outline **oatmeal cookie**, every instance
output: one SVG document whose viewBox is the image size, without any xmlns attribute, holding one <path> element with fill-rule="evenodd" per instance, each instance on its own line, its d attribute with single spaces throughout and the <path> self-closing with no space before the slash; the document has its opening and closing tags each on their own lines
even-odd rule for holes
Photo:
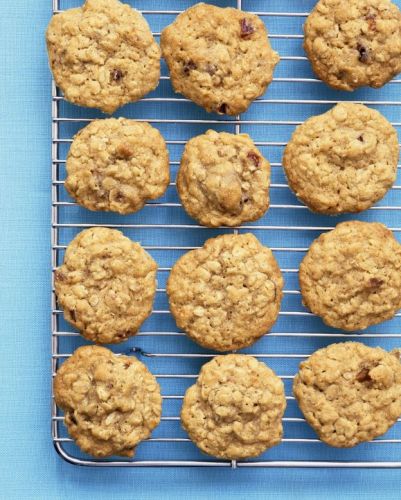
<svg viewBox="0 0 401 500">
<path fill-rule="evenodd" d="M 209 130 L 207 133 L 191 139 L 186 145 L 177 178 L 177 187 L 184 209 L 201 224 L 211 227 L 226 226 L 237 226 L 244 222 L 257 220 L 266 212 L 269 206 L 270 165 L 263 157 L 249 136 L 245 134 L 237 135 Z"/>
<path fill-rule="evenodd" d="M 81 231 L 67 247 L 63 264 L 55 270 L 55 289 L 60 306 L 64 309 L 64 318 L 81 332 L 84 337 L 97 343 L 119 343 L 136 334 L 141 325 L 151 313 L 156 289 L 156 277 L 157 265 L 150 255 L 138 244 L 127 238 L 119 231 L 101 227 L 96 227 Z"/>
<path fill-rule="evenodd" d="M 223 8 L 203 3 L 199 3 L 180 14 L 172 24 L 163 30 L 161 37 L 162 52 L 170 71 L 171 79 L 174 89 L 210 112 L 214 111 L 220 114 L 235 115 L 244 112 L 255 99 L 264 93 L 268 85 L 272 81 L 274 69 L 279 60 L 278 54 L 271 48 L 264 23 L 258 16 L 232 8 Z"/>
<path fill-rule="evenodd" d="M 335 229 L 319 236 L 312 244 L 300 266 L 299 278 L 303 302 L 311 311 L 321 317 L 326 324 L 332 327 L 352 331 L 360 330 L 392 318 L 401 306 L 401 247 L 390 230 L 381 224 L 356 221 L 339 223 Z"/>
<path fill-rule="evenodd" d="M 359 212 L 368 208 L 382 198 L 391 187 L 396 179 L 399 150 L 397 131 L 379 112 L 363 105 L 343 102 L 324 114 L 310 118 L 297 128 L 284 151 L 283 164 L 289 185 L 299 199 L 315 212 L 334 215 L 349 212 Z"/>
<path fill-rule="evenodd" d="M 278 317 L 282 296 L 283 280 L 278 264 L 269 248 L 265 247 L 251 234 L 226 234 L 208 240 L 200 249 L 192 250 L 181 257 L 173 267 L 167 283 L 167 293 L 169 298 L 170 308 L 179 328 L 183 329 L 192 339 L 203 347 L 219 351 L 228 351 L 243 348 L 252 344 L 270 329 Z"/>
<path fill-rule="evenodd" d="M 251 356 L 235 354 L 216 357 L 202 367 L 196 383 L 188 389 L 185 395 L 181 415 L 182 424 L 192 440 L 203 452 L 217 457 L 231 460 L 257 456 L 267 449 L 280 443 L 282 436 L 282 419 L 286 406 L 286 402 L 283 382 L 271 369 Z"/>
<path fill-rule="evenodd" d="M 98 108 L 107 113 L 111 113 L 124 104 L 137 101 L 157 87 L 160 76 L 160 65 L 161 51 L 154 39 L 146 21 L 140 13 L 129 6 L 116 0 L 86 0 L 83 7 L 67 10 L 53 16 L 48 28 L 46 37 L 50 64 L 56 84 L 60 87 L 68 101 L 82 106 Z"/>
<path fill-rule="evenodd" d="M 162 401 L 159 386 L 155 378 L 143 363 L 133 357 L 117 356 L 104 347 L 94 346 L 85 346 L 77 349 L 71 357 L 63 363 L 57 372 L 54 382 L 55 403 L 64 411 L 64 421 L 69 433 L 83 451 L 95 457 L 105 457 L 116 455 L 132 457 L 139 442 L 149 437 L 152 431 L 160 423 Z"/>
<path fill-rule="evenodd" d="M 352 447 L 362 442 L 368 441 L 383 434 L 395 423 L 401 414 L 401 368 L 398 350 L 388 353 L 379 347 L 373 348 L 357 342 L 345 342 L 331 345 L 315 352 L 305 361 L 300 364 L 299 372 L 294 379 L 293 392 L 307 421 L 314 429 L 322 441 L 334 447 Z"/>
<path fill-rule="evenodd" d="M 74 139 L 66 161 L 67 176 L 65 186 L 70 195 L 81 205 L 91 210 L 101 210 L 112 211 L 124 214 L 135 212 L 142 208 L 147 200 L 153 200 L 163 195 L 169 184 L 169 156 L 165 142 L 159 131 L 148 124 L 122 118 L 117 119 L 111 118 L 103 120 L 95 120 L 79 132 Z"/>
<path fill-rule="evenodd" d="M 304 29 L 304 47 L 313 68 L 317 76 L 331 86 L 338 89 L 350 91 L 363 86 L 378 88 L 382 86 L 401 71 L 401 13 L 398 7 L 389 0 L 320 0 L 306 21 Z"/>
</svg>

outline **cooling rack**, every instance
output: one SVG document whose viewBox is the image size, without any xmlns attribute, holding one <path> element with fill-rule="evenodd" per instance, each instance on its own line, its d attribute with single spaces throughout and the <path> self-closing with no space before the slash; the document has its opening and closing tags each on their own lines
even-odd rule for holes
<svg viewBox="0 0 401 500">
<path fill-rule="evenodd" d="M 255 102 L 245 114 L 232 118 L 209 114 L 172 91 L 165 65 L 159 88 L 140 102 L 126 106 L 116 115 L 150 122 L 162 131 L 170 150 L 172 179 L 174 179 L 184 145 L 188 139 L 211 128 L 234 133 L 249 133 L 272 166 L 271 208 L 260 221 L 234 229 L 209 229 L 199 226 L 185 214 L 179 203 L 173 181 L 162 199 L 148 204 L 142 211 L 129 216 L 89 212 L 73 203 L 64 190 L 65 159 L 73 135 L 93 118 L 102 117 L 95 111 L 76 107 L 64 101 L 53 81 L 52 94 L 52 270 L 62 262 L 66 246 L 77 233 L 88 226 L 103 225 L 120 229 L 129 237 L 141 243 L 159 264 L 158 287 L 154 311 L 137 336 L 113 348 L 114 352 L 136 355 L 157 375 L 163 394 L 163 415 L 161 423 L 150 439 L 140 444 L 133 459 L 96 460 L 81 453 L 66 433 L 62 415 L 52 401 L 52 438 L 57 452 L 68 462 L 79 465 L 137 467 L 151 466 L 262 467 L 401 467 L 401 423 L 397 423 L 385 436 L 352 449 L 333 449 L 320 442 L 302 417 L 291 393 L 292 380 L 300 362 L 316 349 L 332 343 L 356 338 L 369 345 L 390 349 L 401 345 L 401 319 L 399 314 L 393 320 L 371 328 L 360 334 L 346 334 L 329 328 L 302 306 L 297 277 L 298 265 L 313 239 L 342 220 L 354 219 L 381 221 L 389 226 L 400 240 L 401 187 L 399 178 L 391 191 L 378 205 L 358 216 L 331 218 L 310 213 L 289 191 L 281 166 L 282 151 L 295 126 L 312 115 L 322 113 L 341 100 L 362 102 L 379 110 L 400 130 L 401 124 L 401 79 L 397 78 L 380 90 L 363 89 L 351 94 L 332 90 L 314 77 L 302 48 L 302 24 L 314 4 L 314 0 L 214 0 L 215 5 L 236 7 L 259 14 L 268 26 L 271 43 L 282 57 L 274 79 L 265 96 Z M 285 293 L 279 318 L 273 329 L 252 347 L 241 351 L 252 354 L 267 363 L 284 381 L 288 406 L 285 414 L 283 443 L 256 459 L 241 461 L 216 460 L 200 453 L 180 427 L 179 414 L 184 392 L 194 381 L 202 364 L 215 354 L 197 346 L 178 330 L 169 313 L 165 290 L 167 274 L 177 258 L 188 250 L 201 246 L 207 238 L 232 231 L 252 232 L 275 253 L 285 278 Z M 51 319 L 52 335 L 52 371 L 54 375 L 60 363 L 85 341 L 63 320 L 53 290 Z M 171 23 L 179 12 L 196 2 L 185 0 L 125 0 L 143 12 L 157 38 L 164 26 Z M 80 5 L 82 0 L 52 0 L 53 13 Z"/>
</svg>

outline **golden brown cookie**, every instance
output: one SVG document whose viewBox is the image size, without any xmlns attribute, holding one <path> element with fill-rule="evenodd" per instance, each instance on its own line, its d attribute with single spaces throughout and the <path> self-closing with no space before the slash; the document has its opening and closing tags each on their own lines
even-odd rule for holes
<svg viewBox="0 0 401 500">
<path fill-rule="evenodd" d="M 351 447 L 384 434 L 397 420 L 401 414 L 401 368 L 398 350 L 388 353 L 379 347 L 373 348 L 357 342 L 347 342 L 345 343 L 333 344 L 314 353 L 305 361 L 300 364 L 299 373 L 295 376 L 293 390 L 300 407 L 307 421 L 314 429 L 322 441 L 334 447 Z"/>
<path fill-rule="evenodd" d="M 282 419 L 286 406 L 286 402 L 283 382 L 271 369 L 251 356 L 232 354 L 217 357 L 203 366 L 195 384 L 188 389 L 185 395 L 181 415 L 181 422 L 191 439 L 203 452 L 217 457 L 231 460 L 257 456 L 267 449 L 280 443 L 282 436 Z"/>
<path fill-rule="evenodd" d="M 283 164 L 289 185 L 299 199 L 315 212 L 334 215 L 349 212 L 359 212 L 370 207 L 383 197 L 396 180 L 399 149 L 397 132 L 387 119 L 377 111 L 363 105 L 343 102 L 322 115 L 311 117 L 296 129 L 284 152 Z"/>
<path fill-rule="evenodd" d="M 366 86 L 377 88 L 382 86 L 401 71 L 401 13 L 398 7 L 389 0 L 319 0 L 312 12 L 307 19 L 304 28 L 304 47 L 314 70 L 318 77 L 334 88 L 351 91 L 359 87 Z"/>
<path fill-rule="evenodd" d="M 127 238 L 119 231 L 101 227 L 96 227 L 81 231 L 67 247 L 63 264 L 55 270 L 55 289 L 59 305 L 63 308 L 65 319 L 79 330 L 84 337 L 97 343 L 119 343 L 136 334 L 144 321 L 151 314 L 156 288 L 156 278 L 157 264 L 141 246 Z"/>
<path fill-rule="evenodd" d="M 211 112 L 232 115 L 244 112 L 255 99 L 264 93 L 268 85 L 272 81 L 274 68 L 279 60 L 278 54 L 271 48 L 264 23 L 258 16 L 232 8 L 222 8 L 200 2 L 180 14 L 172 24 L 163 30 L 161 37 L 162 52 L 169 68 L 172 84 L 175 90 Z"/>
<path fill-rule="evenodd" d="M 278 317 L 282 296 L 283 280 L 278 264 L 269 248 L 265 247 L 251 234 L 226 234 L 207 240 L 203 247 L 189 252 L 182 256 L 172 268 L 167 285 L 170 308 L 179 328 L 183 329 L 192 339 L 203 347 L 219 351 L 227 351 L 239 349 L 249 346 L 270 329 Z"/>
<path fill-rule="evenodd" d="M 401 306 L 401 247 L 390 230 L 381 224 L 356 221 L 339 223 L 335 229 L 319 236 L 312 244 L 300 266 L 299 278 L 303 302 L 311 311 L 321 317 L 326 324 L 332 327 L 352 331 L 360 330 L 392 318 Z"/>
<path fill-rule="evenodd" d="M 132 357 L 118 356 L 105 348 L 96 346 L 79 347 L 70 358 L 64 362 L 57 372 L 54 382 L 54 392 L 56 404 L 64 411 L 64 421 L 69 433 L 83 451 L 96 457 L 105 457 L 116 455 L 132 457 L 139 442 L 149 437 L 152 431 L 160 423 L 162 401 L 159 386 L 155 378 L 143 363 Z"/>
<path fill-rule="evenodd" d="M 211 227 L 226 226 L 237 226 L 244 222 L 257 220 L 265 213 L 269 205 L 270 165 L 253 143 L 252 139 L 246 134 L 237 135 L 209 130 L 207 133 L 193 138 L 186 144 L 177 178 L 177 189 L 184 208 L 190 216 L 198 220 L 200 224 Z"/>
<path fill-rule="evenodd" d="M 153 37 L 147 22 L 139 12 L 116 0 L 87 0 L 82 7 L 68 10 L 52 16 L 46 35 L 50 66 L 56 83 L 60 87 L 68 101 L 83 106 L 98 108 L 107 113 L 111 113 L 124 104 L 137 101 L 157 87 L 160 76 L 160 49 Z"/>
<path fill-rule="evenodd" d="M 169 155 L 164 139 L 158 130 L 146 123 L 122 118 L 117 119 L 111 118 L 103 120 L 95 120 L 83 129 L 75 136 L 66 161 L 67 176 L 65 186 L 70 195 L 81 205 L 91 210 L 101 210 L 112 211 L 124 214 L 135 212 L 142 208 L 148 200 L 153 200 L 163 195 L 169 184 Z"/>
</svg>

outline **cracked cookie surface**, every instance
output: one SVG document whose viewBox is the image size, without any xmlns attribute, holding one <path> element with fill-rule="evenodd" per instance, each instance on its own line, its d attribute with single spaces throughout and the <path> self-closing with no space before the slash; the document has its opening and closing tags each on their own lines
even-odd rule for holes
<svg viewBox="0 0 401 500">
<path fill-rule="evenodd" d="M 144 17 L 137 11 L 117 0 L 86 0 L 83 7 L 67 10 L 53 16 L 46 34 L 50 66 L 57 84 L 62 90 L 66 99 L 71 102 L 82 106 L 98 108 L 107 113 L 111 113 L 124 104 L 137 101 L 157 87 L 160 76 L 160 64 L 161 52 Z"/>
<path fill-rule="evenodd" d="M 179 328 L 183 329 L 192 339 L 203 347 L 220 351 L 227 351 L 243 348 L 252 344 L 270 329 L 277 319 L 282 298 L 283 280 L 278 264 L 269 248 L 265 247 L 251 234 L 226 234 L 207 240 L 203 247 L 189 252 L 182 256 L 172 268 L 167 284 L 167 291 L 171 311 Z"/>
<path fill-rule="evenodd" d="M 397 132 L 387 119 L 378 112 L 363 105 L 350 103 L 340 103 L 324 114 L 312 117 L 297 127 L 285 149 L 283 164 L 289 185 L 299 199 L 313 211 L 326 214 L 339 214 L 347 212 L 359 212 L 368 208 L 382 198 L 391 187 L 396 179 L 399 150 Z"/>
<path fill-rule="evenodd" d="M 335 229 L 321 235 L 314 241 L 300 265 L 299 278 L 303 302 L 311 311 L 321 317 L 326 324 L 332 327 L 350 331 L 360 330 L 392 318 L 401 306 L 401 246 L 395 238 L 391 231 L 382 224 L 357 221 L 339 223 Z"/>
<path fill-rule="evenodd" d="M 169 184 L 169 154 L 164 140 L 159 131 L 147 123 L 121 118 L 117 119 L 111 118 L 103 120 L 95 120 L 83 129 L 75 136 L 66 161 L 67 176 L 65 186 L 70 195 L 81 205 L 91 210 L 101 210 L 112 211 L 124 214 L 135 212 L 142 208 L 147 200 L 153 200 L 163 195 Z"/>
<path fill-rule="evenodd" d="M 299 372 L 294 379 L 293 392 L 307 421 L 314 429 L 322 441 L 334 447 L 351 447 L 384 434 L 397 420 L 401 414 L 401 368 L 398 351 L 388 353 L 379 347 L 373 348 L 357 342 L 348 342 L 333 344 L 314 353 L 305 361 L 300 364 Z"/>
<path fill-rule="evenodd" d="M 138 244 L 127 238 L 119 231 L 101 227 L 96 227 L 81 231 L 67 247 L 63 264 L 55 270 L 55 289 L 59 303 L 64 311 L 64 318 L 79 330 L 84 337 L 97 343 L 119 343 L 136 334 L 141 325 L 151 313 L 156 289 L 156 277 L 157 265 L 150 255 Z"/>
<path fill-rule="evenodd" d="M 278 54 L 271 48 L 264 23 L 258 16 L 232 8 L 223 8 L 203 3 L 199 3 L 180 14 L 172 24 L 163 30 L 161 37 L 162 54 L 168 65 L 174 89 L 210 112 L 232 115 L 244 112 L 255 99 L 264 93 L 268 85 L 272 81 L 274 68 L 279 60 Z"/>
<path fill-rule="evenodd" d="M 224 132 L 220 133 L 210 130 L 205 134 L 195 137 L 186 144 L 177 178 L 177 189 L 184 208 L 190 216 L 198 220 L 200 224 L 212 227 L 224 226 L 237 226 L 244 222 L 257 220 L 265 213 L 269 206 L 270 164 L 261 154 L 249 136 L 244 134 L 236 135 Z"/>
<path fill-rule="evenodd" d="M 194 443 L 204 452 L 213 456 L 231 460 L 257 456 L 267 449 L 280 443 L 282 436 L 282 419 L 286 406 L 286 402 L 283 383 L 271 369 L 251 356 L 236 354 L 230 354 L 223 356 L 218 356 L 203 366 L 196 383 L 188 389 L 185 395 L 181 415 L 182 424 Z"/>
<path fill-rule="evenodd" d="M 331 86 L 338 89 L 350 91 L 362 86 L 367 86 L 378 88 L 390 80 L 401 71 L 401 13 L 397 6 L 389 0 L 360 0 L 356 1 L 342 0 L 320 0 L 307 19 L 304 28 L 304 47 L 313 68 L 317 76 Z"/>
<path fill-rule="evenodd" d="M 132 457 L 139 442 L 149 437 L 152 431 L 160 423 L 162 402 L 159 386 L 155 378 L 143 363 L 133 357 L 117 356 L 107 349 L 99 346 L 85 346 L 77 349 L 71 357 L 63 363 L 57 372 L 54 383 L 55 403 L 64 410 L 64 421 L 69 433 L 83 451 L 97 457 L 105 457 L 115 455 Z"/>
</svg>

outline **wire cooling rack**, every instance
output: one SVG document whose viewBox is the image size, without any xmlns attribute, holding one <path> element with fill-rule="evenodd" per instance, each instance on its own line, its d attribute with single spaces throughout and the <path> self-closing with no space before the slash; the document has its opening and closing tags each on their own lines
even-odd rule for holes
<svg viewBox="0 0 401 500">
<path fill-rule="evenodd" d="M 158 288 L 154 311 L 135 338 L 113 348 L 114 352 L 138 355 L 158 378 L 163 393 L 163 415 L 161 423 L 150 439 L 140 444 L 134 459 L 96 460 L 81 453 L 66 433 L 62 416 L 52 401 L 52 436 L 56 450 L 66 460 L 77 465 L 139 467 L 145 466 L 276 467 L 401 467 L 401 423 L 397 423 L 385 436 L 352 449 L 333 449 L 320 442 L 302 417 L 291 393 L 292 380 L 300 362 L 316 349 L 331 343 L 355 338 L 370 345 L 390 349 L 401 345 L 401 321 L 399 313 L 393 320 L 371 328 L 360 334 L 345 334 L 327 327 L 316 317 L 303 308 L 297 280 L 298 265 L 313 239 L 340 221 L 354 218 L 380 221 L 390 226 L 400 239 L 401 186 L 399 178 L 390 193 L 378 205 L 358 216 L 333 218 L 312 214 L 290 193 L 281 168 L 282 151 L 295 126 L 312 115 L 322 113 L 342 99 L 362 102 L 379 110 L 400 130 L 401 124 L 401 79 L 395 79 L 381 90 L 363 89 L 351 94 L 334 91 L 314 77 L 302 48 L 302 24 L 315 1 L 275 0 L 215 0 L 215 4 L 257 12 L 267 24 L 272 45 L 281 54 L 281 61 L 266 95 L 255 102 L 245 114 L 232 118 L 211 115 L 172 91 L 165 66 L 159 88 L 140 102 L 126 106 L 118 115 L 150 122 L 162 131 L 170 150 L 172 176 L 174 180 L 185 141 L 211 128 L 237 133 L 248 132 L 272 165 L 271 208 L 261 221 L 233 230 L 237 232 L 253 231 L 262 243 L 272 248 L 285 276 L 285 294 L 279 319 L 271 333 L 243 352 L 252 354 L 264 361 L 281 376 L 285 384 L 288 406 L 285 414 L 283 443 L 256 459 L 244 461 L 221 461 L 202 455 L 180 427 L 179 414 L 184 392 L 194 381 L 202 364 L 212 357 L 214 353 L 203 350 L 179 332 L 169 313 L 165 290 L 167 274 L 177 258 L 188 250 L 201 246 L 208 237 L 232 231 L 226 228 L 212 230 L 199 226 L 185 214 L 179 203 L 173 181 L 163 199 L 148 204 L 141 212 L 128 216 L 90 212 L 74 204 L 64 191 L 65 159 L 73 135 L 89 121 L 102 116 L 95 111 L 76 107 L 65 102 L 53 83 L 52 100 L 52 269 L 62 262 L 66 246 L 77 233 L 88 226 L 103 225 L 120 229 L 129 237 L 141 243 L 159 263 Z M 52 370 L 54 375 L 59 364 L 84 342 L 63 319 L 53 291 L 52 298 Z M 186 0 L 139 0 L 129 2 L 144 13 L 157 39 L 162 28 L 171 23 L 177 14 L 194 3 Z M 53 0 L 53 13 L 80 5 L 82 0 Z"/>
</svg>

